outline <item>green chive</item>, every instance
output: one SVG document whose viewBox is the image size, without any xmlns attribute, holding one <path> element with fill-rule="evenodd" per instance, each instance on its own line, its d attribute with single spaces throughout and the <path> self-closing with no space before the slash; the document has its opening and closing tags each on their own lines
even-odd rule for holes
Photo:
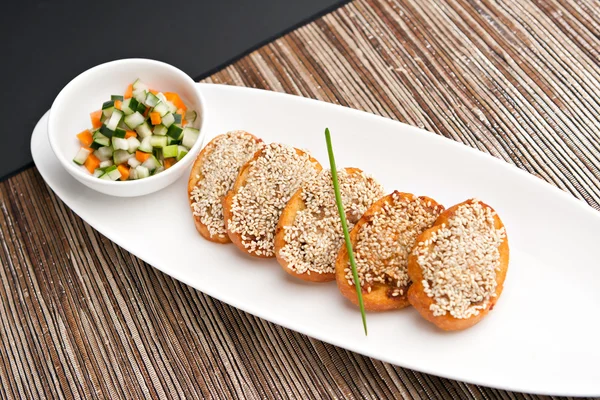
<svg viewBox="0 0 600 400">
<path fill-rule="evenodd" d="M 359 280 L 351 242 L 345 213 L 341 197 L 334 154 L 331 141 L 330 132 L 327 127 L 325 130 L 325 135 L 328 151 L 333 184 L 337 206 L 344 233 L 345 242 L 350 262 L 357 295 L 365 334 L 367 337 L 367 328 L 366 317 L 361 289 Z"/>
</svg>

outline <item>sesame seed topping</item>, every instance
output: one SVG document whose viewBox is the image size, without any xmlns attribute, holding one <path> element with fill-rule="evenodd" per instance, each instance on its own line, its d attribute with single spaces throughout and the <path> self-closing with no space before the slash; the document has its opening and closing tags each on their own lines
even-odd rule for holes
<svg viewBox="0 0 600 400">
<path fill-rule="evenodd" d="M 411 282 L 407 272 L 408 256 L 414 245 L 417 238 L 422 232 L 431 227 L 444 208 L 440 205 L 434 206 L 422 198 L 416 198 L 410 199 L 394 192 L 359 230 L 354 250 L 357 270 L 361 286 L 367 290 L 374 284 L 384 284 L 394 288 L 391 293 L 391 297 L 396 297 L 404 293 Z M 345 271 L 345 276 L 349 283 L 354 284 L 349 264 Z"/>
<path fill-rule="evenodd" d="M 240 168 L 261 148 L 263 142 L 257 142 L 256 138 L 244 131 L 231 131 L 214 139 L 210 144 L 215 147 L 207 154 L 202 164 L 201 175 L 196 175 L 196 179 L 204 178 L 198 181 L 191 193 L 193 215 L 199 217 L 201 223 L 205 225 L 211 236 L 225 237 L 226 232 L 223 214 L 222 199 L 233 186 Z"/>
<path fill-rule="evenodd" d="M 283 144 L 273 143 L 264 147 L 261 155 L 251 162 L 244 185 L 233 195 L 231 210 L 232 217 L 228 222 L 229 230 L 242 236 L 242 244 L 249 252 L 270 257 L 274 255 L 274 239 L 276 227 L 282 211 L 291 197 L 300 187 L 304 182 L 317 174 L 317 165 L 311 161 L 308 154 L 298 154 L 294 148 Z"/>
<path fill-rule="evenodd" d="M 305 205 L 304 209 L 298 211 L 293 224 L 284 227 L 284 236 L 285 244 L 279 254 L 287 263 L 289 268 L 300 274 L 313 272 L 320 273 L 334 273 L 337 254 L 344 241 L 343 230 L 336 203 L 331 174 L 331 170 L 323 170 L 303 185 L 301 197 Z M 349 229 L 353 228 L 355 224 L 369 207 L 383 195 L 383 188 L 376 180 L 360 171 L 351 173 L 344 169 L 338 171 L 338 180 Z"/>
<path fill-rule="evenodd" d="M 490 208 L 475 201 L 459 206 L 449 219 L 447 224 L 434 232 L 431 238 L 422 245 L 418 245 L 414 250 L 418 263 L 422 270 L 424 291 L 433 301 L 430 308 L 434 316 L 442 316 L 448 313 L 456 318 L 465 319 L 478 314 L 488 307 L 491 298 L 496 296 L 496 272 L 500 265 L 499 247 L 506 236 L 503 228 L 495 229 L 494 214 Z"/>
</svg>

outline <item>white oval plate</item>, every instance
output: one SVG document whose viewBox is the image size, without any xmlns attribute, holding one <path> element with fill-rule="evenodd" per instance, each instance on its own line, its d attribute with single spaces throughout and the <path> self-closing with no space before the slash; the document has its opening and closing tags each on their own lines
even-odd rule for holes
<svg viewBox="0 0 600 400">
<path fill-rule="evenodd" d="M 216 85 L 198 84 L 207 105 L 206 139 L 236 128 L 250 131 L 268 142 L 277 141 L 308 149 L 326 168 L 328 164 L 323 128 L 331 128 L 338 166 L 356 166 L 377 177 L 390 193 L 393 189 L 432 197 L 447 206 L 475 196 L 494 206 L 506 225 L 511 249 L 511 261 L 503 295 L 494 310 L 479 324 L 464 332 L 443 333 L 422 319 L 414 309 L 368 314 L 369 336 L 363 335 L 359 311 L 339 294 L 335 284 L 308 284 L 290 277 L 273 261 L 245 257 L 234 247 L 205 242 L 196 232 L 190 214 L 186 192 L 187 176 L 160 192 L 128 201 L 102 195 L 81 185 L 63 170 L 50 148 L 46 133 L 47 115 L 36 125 L 30 146 L 36 166 L 48 185 L 75 213 L 114 242 L 165 273 L 209 295 L 259 317 L 332 344 L 403 367 L 463 381 L 510 390 L 559 395 L 600 395 L 600 340 L 600 262 L 598 257 L 600 214 L 578 200 L 535 177 L 491 156 L 419 129 L 367 113 L 309 99 L 253 89 Z"/>
</svg>

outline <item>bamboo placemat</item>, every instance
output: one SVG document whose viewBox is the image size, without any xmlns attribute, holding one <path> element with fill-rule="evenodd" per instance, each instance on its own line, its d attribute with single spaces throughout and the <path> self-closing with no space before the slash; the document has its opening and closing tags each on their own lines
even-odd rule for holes
<svg viewBox="0 0 600 400">
<path fill-rule="evenodd" d="M 382 363 L 309 338 L 248 315 L 177 282 L 125 252 L 80 220 L 48 189 L 35 169 L 29 169 L 0 184 L 0 398 L 385 398 L 538 398 L 434 377 Z M 493 1 L 443 0 L 427 1 L 361 0 L 352 3 L 259 49 L 205 80 L 291 93 L 357 108 L 422 127 L 504 159 L 599 208 L 600 73 L 597 62 L 600 49 L 600 2 L 591 0 L 566 1 L 546 0 Z"/>
</svg>

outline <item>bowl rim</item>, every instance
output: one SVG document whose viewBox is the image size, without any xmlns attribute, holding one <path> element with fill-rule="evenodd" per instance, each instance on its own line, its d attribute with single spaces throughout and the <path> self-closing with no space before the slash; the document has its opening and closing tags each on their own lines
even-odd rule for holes
<svg viewBox="0 0 600 400">
<path fill-rule="evenodd" d="M 185 163 L 177 162 L 170 168 L 159 173 L 146 178 L 137 180 L 117 181 L 99 179 L 90 174 L 86 173 L 64 157 L 57 149 L 58 145 L 55 138 L 52 127 L 54 123 L 55 115 L 54 111 L 66 95 L 65 93 L 66 89 L 78 81 L 105 69 L 112 68 L 116 65 L 135 62 L 141 63 L 152 64 L 169 69 L 193 87 L 195 93 L 198 98 L 201 110 L 199 110 L 202 117 L 199 128 L 200 133 L 196 142 L 185 157 L 196 152 L 202 146 L 203 138 L 203 128 L 206 116 L 206 110 L 204 98 L 201 93 L 196 87 L 196 82 L 187 74 L 178 68 L 170 64 L 156 60 L 141 58 L 127 58 L 106 62 L 90 68 L 79 74 L 69 81 L 61 90 L 54 100 L 50 109 L 48 121 L 48 137 L 52 150 L 57 158 L 63 166 L 69 173 L 77 175 L 77 178 L 87 181 L 91 184 L 109 187 L 131 187 L 137 185 L 151 184 L 155 182 L 159 179 L 166 179 L 170 176 L 178 173 L 180 169 L 185 168 Z"/>
</svg>

